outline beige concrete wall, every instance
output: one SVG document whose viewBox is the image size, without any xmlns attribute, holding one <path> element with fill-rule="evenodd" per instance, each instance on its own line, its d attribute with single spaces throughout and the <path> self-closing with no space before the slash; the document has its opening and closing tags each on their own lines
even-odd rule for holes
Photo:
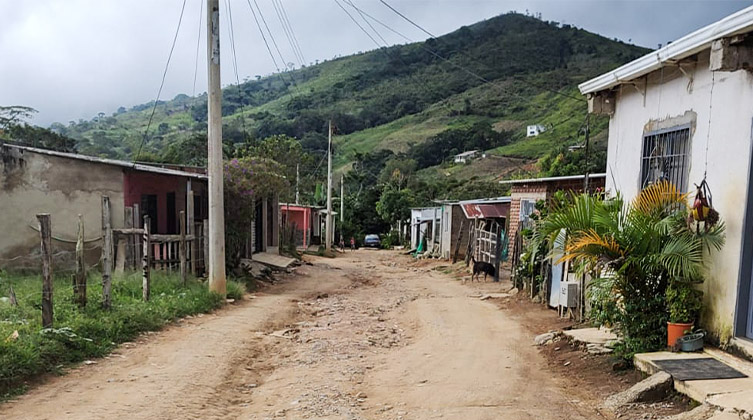
<svg viewBox="0 0 753 420">
<path fill-rule="evenodd" d="M 740 276 L 739 269 L 741 254 L 742 234 L 751 150 L 751 124 L 753 120 L 753 76 L 748 71 L 716 72 L 714 76 L 712 101 L 712 75 L 708 68 L 708 53 L 702 55 L 695 68 L 686 66 L 689 77 L 683 75 L 676 67 L 649 75 L 646 89 L 642 89 L 643 79 L 637 86 L 623 85 L 617 94 L 616 111 L 610 121 L 607 172 L 607 191 L 613 192 L 620 191 L 628 201 L 638 194 L 643 133 L 673 122 L 691 120 L 691 140 L 689 184 L 700 183 L 707 166 L 709 183 L 713 193 L 713 204 L 726 224 L 727 236 L 724 250 L 711 254 L 709 270 L 703 288 L 705 295 L 705 309 L 702 321 L 705 328 L 725 343 L 733 333 L 738 285 L 741 277 L 750 282 L 750 273 Z"/>
<path fill-rule="evenodd" d="M 83 215 L 87 239 L 101 237 L 101 195 L 109 195 L 114 227 L 123 227 L 124 202 L 122 169 L 118 167 L 33 153 L 3 146 L 0 150 L 0 213 L 0 268 L 26 267 L 34 268 L 39 266 L 39 233 L 32 228 L 37 226 L 36 213 L 51 213 L 53 238 L 75 241 L 77 230 L 77 214 Z M 53 247 L 58 268 L 65 269 L 72 268 L 72 254 L 75 244 L 53 239 Z M 87 259 L 94 262 L 98 261 L 100 241 L 86 243 L 88 249 Z"/>
</svg>

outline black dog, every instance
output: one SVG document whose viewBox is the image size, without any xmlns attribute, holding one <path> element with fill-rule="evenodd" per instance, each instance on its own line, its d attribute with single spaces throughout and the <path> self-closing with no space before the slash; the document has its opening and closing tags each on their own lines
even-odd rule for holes
<svg viewBox="0 0 753 420">
<path fill-rule="evenodd" d="M 495 267 L 491 264 L 483 261 L 479 262 L 475 261 L 474 257 L 470 257 L 473 263 L 473 269 L 472 282 L 475 276 L 477 278 L 483 272 L 485 276 L 483 281 L 486 281 L 488 275 L 495 277 Z"/>
</svg>

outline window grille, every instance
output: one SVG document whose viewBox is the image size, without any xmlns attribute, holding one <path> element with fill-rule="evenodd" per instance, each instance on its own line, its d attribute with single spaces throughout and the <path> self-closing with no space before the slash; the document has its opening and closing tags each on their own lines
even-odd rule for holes
<svg viewBox="0 0 753 420">
<path fill-rule="evenodd" d="M 522 199 L 520 203 L 520 220 L 524 228 L 528 228 L 532 226 L 533 223 L 529 216 L 535 211 L 535 201 L 531 200 Z"/>
<path fill-rule="evenodd" d="M 689 147 L 690 125 L 686 125 L 644 134 L 643 147 L 641 163 L 641 189 L 660 181 L 668 181 L 674 184 L 680 192 L 686 192 L 688 185 Z"/>
</svg>

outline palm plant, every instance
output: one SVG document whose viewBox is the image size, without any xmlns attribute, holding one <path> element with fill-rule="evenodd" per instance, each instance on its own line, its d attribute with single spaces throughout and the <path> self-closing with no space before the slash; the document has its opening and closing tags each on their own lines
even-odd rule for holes
<svg viewBox="0 0 753 420">
<path fill-rule="evenodd" d="M 588 194 L 573 196 L 569 203 L 553 210 L 536 226 L 536 240 L 552 244 L 563 228 L 567 231 L 567 238 L 562 261 L 569 260 L 584 266 L 589 272 L 597 274 L 596 286 L 609 289 L 609 293 L 601 293 L 602 299 L 611 299 L 611 302 L 600 302 L 616 310 L 614 318 L 618 330 L 623 336 L 627 352 L 653 350 L 660 347 L 666 319 L 665 293 L 670 281 L 700 281 L 704 274 L 704 251 L 719 250 L 724 244 L 724 226 L 722 222 L 706 230 L 691 229 L 688 220 L 687 194 L 680 193 L 670 182 L 659 182 L 646 188 L 631 202 L 626 204 L 620 196 L 608 199 Z"/>
</svg>

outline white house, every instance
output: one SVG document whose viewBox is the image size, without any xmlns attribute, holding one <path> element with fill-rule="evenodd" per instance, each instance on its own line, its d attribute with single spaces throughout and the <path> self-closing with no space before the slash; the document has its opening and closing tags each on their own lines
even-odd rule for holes
<svg viewBox="0 0 753 420">
<path fill-rule="evenodd" d="M 455 155 L 454 158 L 454 163 L 466 163 L 478 157 L 480 151 L 476 150 L 470 150 L 472 151 L 468 151 Z"/>
<path fill-rule="evenodd" d="M 416 249 L 422 239 L 426 239 L 427 248 L 431 248 L 435 242 L 438 242 L 438 226 L 441 222 L 441 207 L 425 207 L 421 208 L 411 208 L 411 229 L 410 233 L 411 241 L 411 248 Z"/>
<path fill-rule="evenodd" d="M 753 65 L 753 7 L 749 7 L 688 35 L 621 67 L 581 84 L 578 88 L 589 100 L 589 112 L 610 115 L 606 187 L 608 191 L 620 191 L 626 199 L 632 199 L 645 185 L 660 179 L 672 181 L 688 192 L 706 176 L 713 193 L 713 204 L 727 225 L 726 247 L 711 256 L 711 266 L 704 285 L 705 307 L 702 321 L 704 327 L 723 344 L 731 343 L 747 349 L 753 338 L 753 199 L 751 164 L 753 137 L 753 76 L 750 70 Z"/>
<path fill-rule="evenodd" d="M 528 124 L 526 133 L 527 137 L 534 137 L 546 131 L 546 127 L 542 125 L 537 124 L 535 125 L 529 125 Z"/>
</svg>

